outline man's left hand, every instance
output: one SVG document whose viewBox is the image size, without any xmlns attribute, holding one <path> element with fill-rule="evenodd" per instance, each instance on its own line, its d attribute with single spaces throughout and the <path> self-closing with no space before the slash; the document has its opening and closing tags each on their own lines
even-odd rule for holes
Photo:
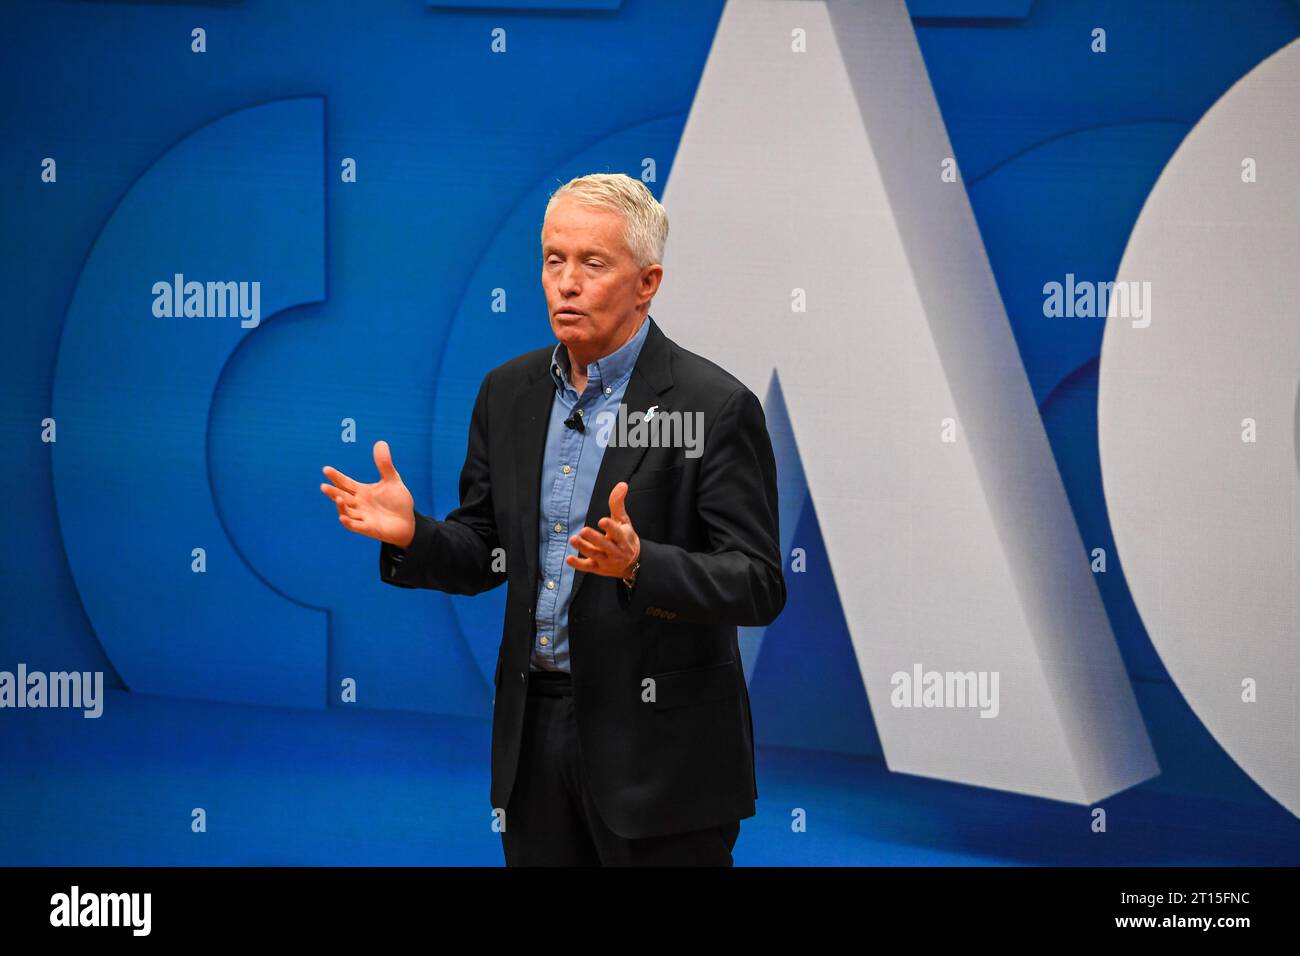
<svg viewBox="0 0 1300 956">
<path fill-rule="evenodd" d="M 612 489 L 609 499 L 610 516 L 601 518 L 598 524 L 605 534 L 587 526 L 568 540 L 583 556 L 569 555 L 564 559 L 570 566 L 578 570 L 599 575 L 620 578 L 626 577 L 639 558 L 640 542 L 624 507 L 628 486 L 627 482 L 620 482 Z"/>
</svg>

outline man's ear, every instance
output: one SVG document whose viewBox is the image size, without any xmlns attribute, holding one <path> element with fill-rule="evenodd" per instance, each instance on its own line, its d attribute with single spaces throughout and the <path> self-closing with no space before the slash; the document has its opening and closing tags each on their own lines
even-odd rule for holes
<svg viewBox="0 0 1300 956">
<path fill-rule="evenodd" d="M 661 264 L 655 263 L 645 267 L 641 275 L 640 286 L 642 295 L 646 296 L 645 302 L 650 300 L 657 292 L 663 278 L 663 268 Z"/>
</svg>

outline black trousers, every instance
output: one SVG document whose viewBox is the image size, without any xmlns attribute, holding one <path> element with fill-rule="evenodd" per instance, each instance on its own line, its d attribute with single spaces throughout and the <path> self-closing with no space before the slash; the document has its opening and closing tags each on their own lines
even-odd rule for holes
<svg viewBox="0 0 1300 956">
<path fill-rule="evenodd" d="M 524 730 L 516 779 L 506 812 L 502 841 L 507 866 L 732 866 L 732 851 L 740 829 L 740 820 L 704 830 L 632 840 L 615 834 L 604 824 L 587 788 L 573 706 L 570 675 L 562 672 L 534 671 L 529 675 Z"/>
</svg>

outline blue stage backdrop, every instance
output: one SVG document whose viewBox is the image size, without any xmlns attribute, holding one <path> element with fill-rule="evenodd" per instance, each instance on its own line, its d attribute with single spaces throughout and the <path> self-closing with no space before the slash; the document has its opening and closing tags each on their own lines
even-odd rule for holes
<svg viewBox="0 0 1300 956">
<path fill-rule="evenodd" d="M 0 217 L 6 309 L 0 418 L 9 481 L 2 543 L 0 672 L 103 674 L 97 708 L 0 708 L 0 864 L 500 864 L 488 796 L 489 733 L 504 588 L 471 599 L 383 586 L 374 541 L 346 533 L 318 489 L 323 464 L 373 481 L 372 444 L 386 439 L 419 511 L 441 517 L 455 505 L 470 408 L 483 374 L 508 358 L 553 341 L 540 282 L 539 228 L 549 192 L 584 172 L 626 171 L 664 201 L 672 221 L 663 292 L 649 311 L 669 335 L 734 371 L 764 400 L 780 463 L 788 606 L 773 625 L 742 640 L 758 749 L 758 816 L 742 822 L 737 864 L 1294 864 L 1300 861 L 1300 773 L 1296 753 L 1297 522 L 1295 333 L 1300 301 L 1290 273 L 1291 312 L 1269 314 L 1260 297 L 1286 285 L 1265 247 L 1300 229 L 1294 135 L 1300 5 L 1290 0 L 864 0 L 860 3 L 685 0 L 250 2 L 13 3 L 0 42 Z M 1146 418 L 1150 459 L 1134 452 L 1144 387 L 1173 396 L 1233 387 L 1198 375 L 1213 355 L 1174 369 L 1119 335 L 1143 317 L 1086 310 L 1075 290 L 1121 277 L 1156 280 L 1151 326 L 1193 328 L 1198 298 L 1244 340 L 1270 335 L 1274 357 L 1249 379 L 1290 400 L 1290 418 L 1232 405 L 1219 455 L 1240 454 L 1245 419 L 1261 418 L 1254 484 L 1215 479 L 1226 500 L 1264 500 L 1258 552 L 1209 536 L 1189 553 L 1144 550 L 1185 496 L 1164 419 Z M 1234 256 L 1237 309 L 1195 294 L 1175 309 L 1177 266 L 1201 261 L 1169 244 L 1198 209 L 1174 204 L 1215 142 L 1242 140 L 1225 175 L 1252 197 L 1240 209 L 1261 257 Z M 1027 704 L 1004 675 L 1002 720 L 906 724 L 890 683 L 979 647 L 1033 688 Z M 938 473 L 889 445 L 934 384 L 972 438 L 966 463 Z M 184 283 L 231 283 L 236 315 L 186 315 Z M 1251 572 L 1253 616 L 1214 603 L 1182 561 L 1230 586 Z M 1061 685 L 1076 652 L 1107 690 L 1086 702 Z M 845 469 L 837 415 L 866 422 Z M 956 550 L 960 538 L 993 552 L 986 577 Z M 908 151 L 934 148 L 922 185 Z M 993 393 L 963 375 L 997 366 Z M 1228 674 L 1214 653 L 1250 662 Z M 1024 442 L 996 444 L 999 422 Z"/>
</svg>

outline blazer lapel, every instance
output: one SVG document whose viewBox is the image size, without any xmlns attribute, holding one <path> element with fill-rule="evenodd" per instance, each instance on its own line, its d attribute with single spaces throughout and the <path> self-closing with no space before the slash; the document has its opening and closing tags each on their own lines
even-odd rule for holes
<svg viewBox="0 0 1300 956">
<path fill-rule="evenodd" d="M 515 509 L 520 524 L 529 584 L 534 590 L 539 574 L 538 562 L 539 536 L 539 506 L 541 470 L 544 456 L 546 436 L 555 393 L 555 385 L 547 370 L 520 389 L 515 398 L 513 419 L 518 425 L 516 468 Z"/>
</svg>

